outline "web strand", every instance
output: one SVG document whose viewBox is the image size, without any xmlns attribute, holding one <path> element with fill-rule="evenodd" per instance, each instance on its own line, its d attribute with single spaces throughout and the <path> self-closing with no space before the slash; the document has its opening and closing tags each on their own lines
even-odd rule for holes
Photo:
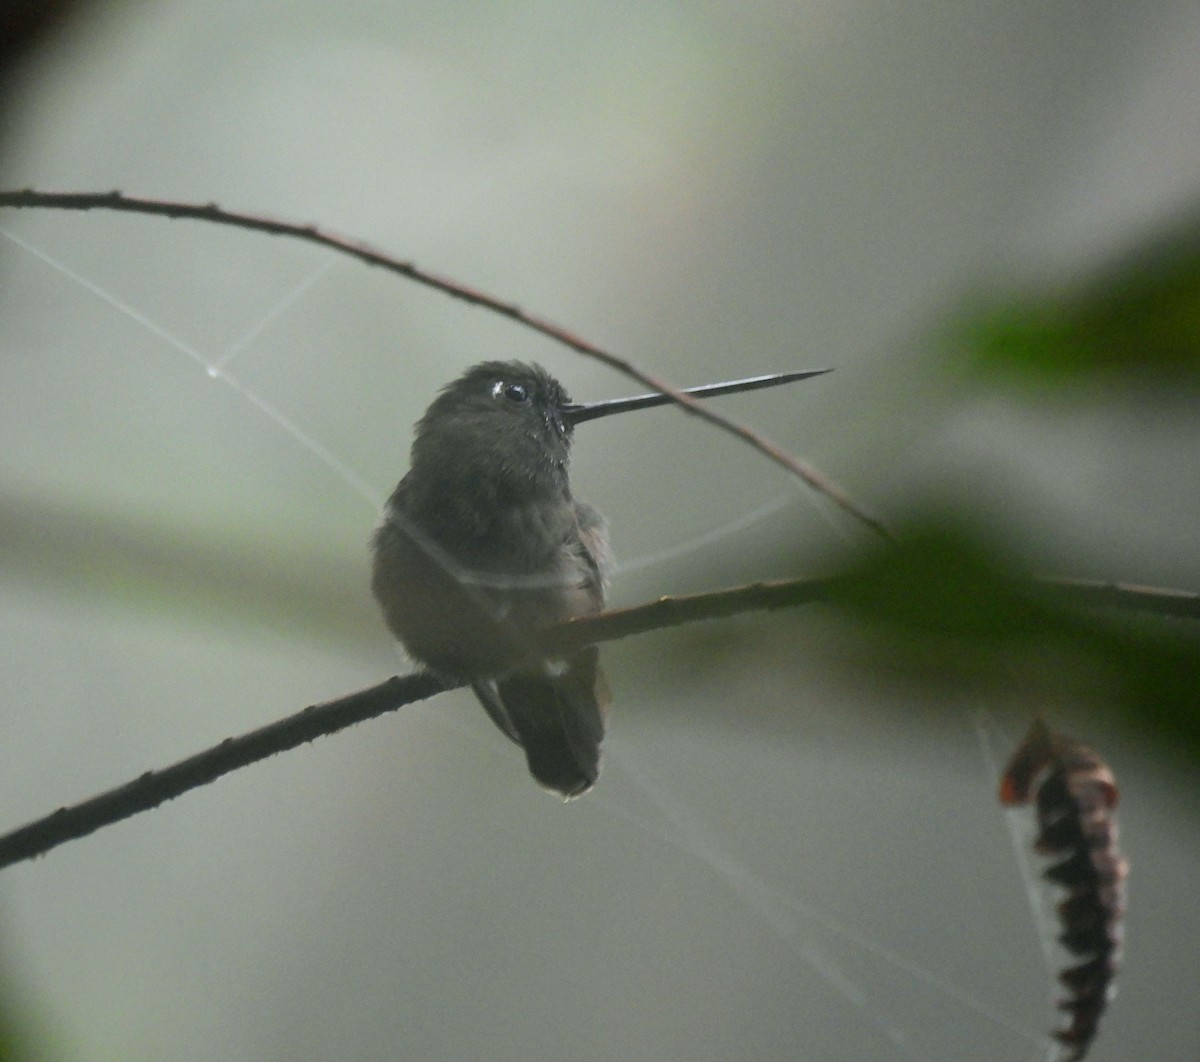
<svg viewBox="0 0 1200 1062">
<path fill-rule="evenodd" d="M 926 1058 L 912 1047 L 903 1029 L 879 1016 L 866 993 L 804 941 L 796 939 L 797 929 L 794 921 L 782 908 L 787 908 L 835 936 L 926 985 L 930 989 L 1027 1043 L 1044 1044 L 1044 1036 L 1017 1022 L 961 988 L 823 912 L 818 906 L 768 883 L 725 851 L 698 818 L 634 766 L 626 750 L 622 750 L 617 764 L 658 811 L 672 829 L 657 828 L 644 819 L 614 807 L 629 822 L 663 842 L 700 861 L 721 878 L 770 925 L 780 939 L 792 945 L 811 968 L 836 991 L 864 1013 L 864 1018 L 912 1058 Z"/>
<path fill-rule="evenodd" d="M 598 800 L 640 830 L 699 861 L 726 883 L 744 904 L 759 915 L 826 985 L 862 1015 L 862 1020 L 905 1056 L 918 1062 L 930 1062 L 929 1057 L 913 1046 L 904 1030 L 884 1016 L 880 1007 L 797 927 L 796 915 L 807 919 L 836 938 L 853 945 L 1019 1039 L 1040 1044 L 1045 1040 L 964 990 L 821 911 L 816 905 L 773 886 L 727 853 L 693 813 L 670 800 L 661 787 L 656 787 L 622 755 L 618 763 L 667 824 L 662 827 L 622 809 L 602 794 Z M 378 512 L 383 502 L 379 493 L 341 459 L 269 401 L 225 370 L 228 365 L 309 293 L 339 263 L 327 261 L 278 300 L 217 358 L 211 359 L 152 318 L 45 251 L 2 226 L 0 234 L 200 366 L 209 378 L 221 381 L 293 439 Z M 699 551 L 760 524 L 794 503 L 790 492 L 692 538 L 622 565 L 618 572 L 632 574 Z M 1034 910 L 1038 912 L 1028 867 L 1018 858 Z M 844 534 L 823 503 L 812 500 L 831 526 Z M 987 755 L 986 734 L 979 730 L 981 744 Z M 461 573 L 470 582 L 472 573 Z"/>
<path fill-rule="evenodd" d="M 798 460 L 755 431 L 638 368 L 634 364 L 542 318 L 527 313 L 518 306 L 387 255 L 364 243 L 328 233 L 311 224 L 300 225 L 273 218 L 224 210 L 212 203 L 200 204 L 158 200 L 126 195 L 118 191 L 106 193 L 54 193 L 27 189 L 16 191 L 0 191 L 0 206 L 68 210 L 109 210 L 145 214 L 175 219 L 188 218 L 311 242 L 379 267 L 473 305 L 482 306 L 612 368 L 669 397 L 684 410 L 737 437 L 800 480 L 820 492 L 889 543 L 895 539 L 884 524 L 860 507 L 843 489 L 803 461 Z"/>
<path fill-rule="evenodd" d="M 1038 928 L 1038 940 L 1048 978 L 1053 982 L 1058 978 L 1052 941 L 1055 931 L 1044 909 L 1037 879 L 1028 854 L 1030 847 L 1027 830 L 1023 828 L 1021 809 L 1007 807 L 1004 811 L 1005 825 L 1013 851 L 1013 860 L 1021 880 L 1033 924 Z M 1001 767 L 992 742 L 990 731 L 1005 741 L 1006 746 L 1015 748 L 1015 743 L 1003 733 L 993 717 L 983 708 L 974 714 L 974 727 L 988 778 L 994 791 L 998 791 L 1001 775 Z M 1031 1058 L 1045 1062 L 1055 1062 L 1062 1054 L 1059 1046 L 1042 1035 L 1037 1038 L 1042 1047 Z"/>
<path fill-rule="evenodd" d="M 287 292 L 247 330 L 230 344 L 219 358 L 212 362 L 211 369 L 221 370 L 256 339 L 271 325 L 282 316 L 328 274 L 344 264 L 341 260 L 330 258 L 311 274 Z"/>
<path fill-rule="evenodd" d="M 0 227 L 0 234 L 202 367 L 208 377 L 226 384 L 298 442 L 377 512 L 382 508 L 384 496 L 314 436 L 303 429 L 268 400 L 227 371 L 224 367 L 306 295 L 320 280 L 344 263 L 332 258 L 281 297 L 252 326 L 230 344 L 219 358 L 212 359 L 141 311 L 73 268 L 5 227 Z M 746 514 L 738 516 L 676 544 L 617 565 L 614 576 L 633 574 L 687 557 L 760 524 L 791 505 L 797 494 L 810 503 L 842 538 L 849 538 L 845 528 L 833 519 L 827 503 L 796 485 L 795 491 L 784 494 Z M 497 589 L 545 585 L 541 577 L 504 576 L 493 573 L 458 570 L 447 557 L 443 561 L 464 583 Z"/>
<path fill-rule="evenodd" d="M 382 497 L 367 482 L 314 437 L 254 391 L 221 368 L 244 344 L 238 344 L 236 349 L 214 362 L 205 357 L 200 351 L 142 312 L 56 258 L 6 229 L 0 226 L 0 234 L 84 289 L 202 367 L 208 377 L 226 384 L 298 442 L 377 511 L 382 505 Z M 279 316 L 280 311 L 269 314 L 271 321 Z M 263 324 L 255 330 L 262 331 Z"/>
<path fill-rule="evenodd" d="M 1031 846 L 1023 834 L 1021 809 L 1005 809 L 1006 831 L 1012 846 L 1014 858 L 1034 923 L 1040 930 L 1038 936 L 1048 976 L 1052 979 L 1057 977 L 1055 959 L 1051 942 L 1055 931 L 1045 914 L 1041 900 L 1041 891 L 1028 854 Z M 1004 738 L 997 724 L 986 710 L 979 710 L 975 716 L 975 731 L 979 742 L 981 754 L 994 790 L 998 790 L 1001 774 L 1001 770 L 988 729 Z M 1016 745 L 1005 737 L 1006 744 Z"/>
</svg>

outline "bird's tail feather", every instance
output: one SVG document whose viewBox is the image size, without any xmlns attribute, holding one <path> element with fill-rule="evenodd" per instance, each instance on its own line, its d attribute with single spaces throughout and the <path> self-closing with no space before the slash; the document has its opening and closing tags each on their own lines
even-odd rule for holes
<svg viewBox="0 0 1200 1062">
<path fill-rule="evenodd" d="M 497 681 L 497 691 L 507 718 L 525 752 L 531 774 L 544 787 L 569 799 L 583 794 L 593 786 L 600 773 L 600 748 L 604 733 L 604 718 L 608 702 L 608 689 L 594 648 L 572 657 L 563 671 L 513 674 Z"/>
</svg>

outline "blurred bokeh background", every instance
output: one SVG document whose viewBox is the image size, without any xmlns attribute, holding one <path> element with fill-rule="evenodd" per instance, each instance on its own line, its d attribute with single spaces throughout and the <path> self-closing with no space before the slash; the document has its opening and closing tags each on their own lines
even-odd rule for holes
<svg viewBox="0 0 1200 1062">
<path fill-rule="evenodd" d="M 680 385 L 792 367 L 835 366 L 831 377 L 721 403 L 815 464 L 875 513 L 973 564 L 1200 589 L 1195 217 L 1200 185 L 1200 10 L 1192 3 L 664 3 L 208 3 L 69 4 L 6 79 L 0 187 L 124 191 L 319 222 L 546 315 Z M 1122 987 L 1092 1058 L 1183 1058 L 1195 1055 L 1200 803 L 1187 693 L 1169 684 L 1196 657 L 1186 625 L 1125 615 L 1064 648 L 1038 631 L 963 651 L 940 604 L 985 581 L 938 584 L 927 577 L 932 650 L 902 617 L 892 626 L 826 607 L 665 632 L 603 650 L 616 696 L 605 773 L 596 792 L 566 807 L 544 795 L 468 696 L 448 695 L 268 762 L 0 875 L 0 1006 L 6 1058 L 60 1060 L 896 1060 L 1012 1062 L 1043 1057 L 1052 988 L 1008 825 L 994 801 L 995 770 L 1036 711 L 1102 748 L 1123 782 L 1122 828 L 1134 871 Z M 367 593 L 367 542 L 382 500 L 405 469 L 411 427 L 438 386 L 484 356 L 539 360 L 581 400 L 629 393 L 628 382 L 501 319 L 312 248 L 217 227 L 126 216 L 0 211 L 0 830 L 310 704 L 375 682 L 404 667 Z M 580 429 L 573 466 L 576 490 L 609 516 L 620 561 L 615 602 L 870 563 L 871 536 L 731 438 L 666 409 Z M 1135 660 L 1159 662 L 1155 726 L 1138 726 Z"/>
</svg>

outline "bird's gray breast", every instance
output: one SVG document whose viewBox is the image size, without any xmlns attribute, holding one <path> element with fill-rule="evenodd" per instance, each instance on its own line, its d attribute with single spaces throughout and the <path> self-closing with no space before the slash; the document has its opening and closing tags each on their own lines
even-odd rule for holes
<svg viewBox="0 0 1200 1062">
<path fill-rule="evenodd" d="M 519 658 L 528 657 L 536 630 L 600 607 L 602 596 L 588 551 L 581 542 L 575 505 L 567 499 L 534 500 L 486 509 L 464 505 L 468 498 L 442 499 L 425 509 L 398 488 L 375 539 L 373 586 L 390 628 L 414 658 L 429 668 L 462 679 L 505 673 Z"/>
</svg>

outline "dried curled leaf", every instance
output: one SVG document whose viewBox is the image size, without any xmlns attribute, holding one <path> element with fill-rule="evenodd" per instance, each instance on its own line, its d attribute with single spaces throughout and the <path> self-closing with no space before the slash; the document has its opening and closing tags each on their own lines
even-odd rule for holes
<svg viewBox="0 0 1200 1062">
<path fill-rule="evenodd" d="M 1128 864 L 1118 850 L 1115 814 L 1119 794 L 1112 771 L 1094 750 L 1048 728 L 1040 720 L 1035 723 L 1009 763 L 1001 781 L 999 798 L 1006 807 L 1034 803 L 1039 831 L 1034 851 L 1054 860 L 1042 876 L 1067 891 L 1058 908 L 1063 946 L 1081 961 L 1062 970 L 1058 979 L 1068 992 L 1058 1005 L 1069 1017 L 1066 1027 L 1053 1034 L 1067 1049 L 1066 1062 L 1082 1060 L 1096 1034 L 1099 1021 L 1112 995 L 1114 978 L 1120 956 Z"/>
</svg>

